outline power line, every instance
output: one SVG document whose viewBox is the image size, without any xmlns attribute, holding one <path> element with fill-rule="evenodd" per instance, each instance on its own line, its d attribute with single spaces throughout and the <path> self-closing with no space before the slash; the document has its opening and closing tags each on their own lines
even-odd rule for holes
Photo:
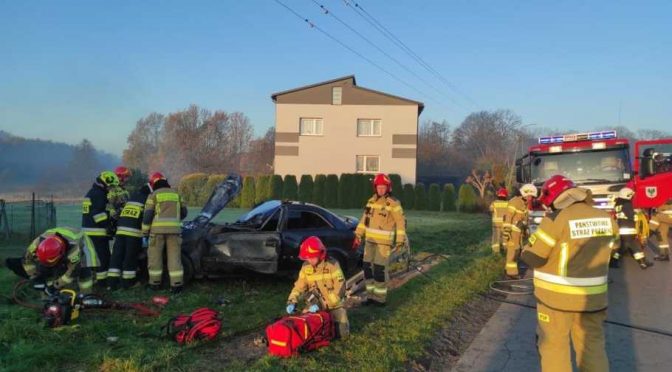
<svg viewBox="0 0 672 372">
<path fill-rule="evenodd" d="M 440 104 L 438 101 L 431 96 L 423 92 L 415 87 L 384 68 L 367 57 L 360 53 L 322 29 L 307 18 L 303 17 L 297 12 L 279 0 L 273 0 L 277 3 L 310 26 L 340 45 L 359 57 L 363 59 L 378 69 L 391 77 L 397 81 L 412 89 L 422 95 L 431 99 Z"/>
<path fill-rule="evenodd" d="M 355 1 L 351 0 L 343 0 L 344 4 L 349 7 L 369 24 L 375 28 L 389 40 L 395 44 L 419 64 L 445 84 L 456 93 L 462 96 L 476 106 L 478 106 L 476 102 L 464 93 L 462 92 L 439 72 L 430 65 L 402 41 L 380 22 Z"/>
<path fill-rule="evenodd" d="M 399 66 L 433 89 L 456 105 L 461 105 L 450 97 L 442 93 L 442 91 L 395 58 L 369 39 L 363 35 L 340 18 L 336 16 L 333 12 L 328 9 L 322 4 L 315 0 L 311 0 L 314 4 L 320 7 L 323 11 L 325 15 L 329 15 L 335 19 L 340 23 L 358 36 L 381 53 L 394 62 Z"/>
</svg>

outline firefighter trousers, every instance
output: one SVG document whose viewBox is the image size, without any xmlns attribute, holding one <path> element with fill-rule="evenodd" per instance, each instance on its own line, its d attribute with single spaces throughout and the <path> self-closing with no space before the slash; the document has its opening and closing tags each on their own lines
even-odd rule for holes
<svg viewBox="0 0 672 372">
<path fill-rule="evenodd" d="M 660 255 L 669 255 L 670 251 L 669 242 L 669 235 L 670 225 L 664 222 L 660 222 L 656 230 L 658 235 L 659 241 L 658 247 Z"/>
<path fill-rule="evenodd" d="M 381 303 L 385 303 L 387 295 L 387 283 L 389 279 L 388 269 L 391 251 L 392 246 L 366 241 L 365 246 L 363 260 L 363 269 L 367 294 L 368 299 Z"/>
<path fill-rule="evenodd" d="M 168 273 L 171 287 L 179 287 L 183 285 L 183 269 L 181 259 L 181 244 L 182 240 L 180 234 L 151 234 L 149 239 L 148 256 L 149 285 L 160 285 L 162 280 L 163 270 L 163 263 L 164 247 L 166 252 L 167 258 Z"/>
<path fill-rule="evenodd" d="M 595 372 L 607 372 L 609 368 L 606 350 L 603 323 L 606 318 L 606 310 L 595 312 L 565 312 L 552 309 L 538 302 L 537 307 L 538 322 L 537 331 L 537 345 L 541 363 L 542 372 L 572 372 L 570 341 L 573 346 L 576 357 L 576 365 L 580 371 Z"/>
<path fill-rule="evenodd" d="M 492 235 L 491 242 L 492 250 L 494 254 L 498 254 L 501 252 L 502 248 L 502 225 L 500 224 L 492 224 Z"/>
<path fill-rule="evenodd" d="M 330 311 L 330 314 L 334 322 L 336 327 L 337 337 L 343 339 L 348 338 L 350 333 L 349 328 L 349 321 L 347 316 L 347 312 L 345 308 L 341 307 Z"/>
<path fill-rule="evenodd" d="M 506 242 L 506 257 L 505 270 L 507 275 L 511 276 L 515 276 L 519 275 L 518 262 L 519 255 L 521 243 L 521 231 L 512 230 L 509 238 Z"/>
<path fill-rule="evenodd" d="M 108 273 L 109 266 L 110 262 L 111 254 L 110 250 L 109 237 L 105 236 L 89 236 L 90 239 L 95 249 L 98 258 L 101 265 L 96 269 L 95 280 L 101 282 L 106 280 Z"/>
<path fill-rule="evenodd" d="M 110 267 L 108 271 L 108 279 L 112 286 L 118 283 L 121 278 L 121 283 L 124 288 L 128 288 L 134 284 L 136 279 L 136 274 L 138 267 L 138 256 L 141 250 L 142 244 L 142 238 L 123 235 L 116 235 L 113 247 L 110 263 Z"/>
<path fill-rule="evenodd" d="M 644 259 L 645 255 L 639 242 L 636 235 L 622 235 L 620 236 L 621 242 L 619 249 L 612 255 L 613 259 L 619 260 L 623 255 L 625 253 L 630 253 L 634 259 L 638 261 Z"/>
</svg>

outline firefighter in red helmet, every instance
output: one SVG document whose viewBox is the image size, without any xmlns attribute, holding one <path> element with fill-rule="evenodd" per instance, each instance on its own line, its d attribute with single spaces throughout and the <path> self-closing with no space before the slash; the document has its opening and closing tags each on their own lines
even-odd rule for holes
<svg viewBox="0 0 672 372">
<path fill-rule="evenodd" d="M 374 195 L 369 199 L 355 232 L 355 245 L 359 245 L 365 239 L 365 245 L 363 261 L 363 269 L 367 294 L 366 304 L 385 305 L 388 290 L 387 283 L 389 279 L 388 268 L 392 249 L 402 249 L 406 241 L 406 222 L 400 201 L 391 195 L 392 189 L 392 182 L 386 174 L 377 174 L 373 181 Z"/>
<path fill-rule="evenodd" d="M 320 310 L 329 311 L 332 318 L 336 324 L 337 336 L 344 338 L 349 337 L 349 323 L 346 310 L 343 306 L 345 294 L 345 278 L 337 260 L 327 256 L 327 251 L 321 240 L 315 236 L 310 236 L 303 241 L 299 250 L 299 259 L 305 261 L 287 301 L 287 312 L 290 314 L 295 312 L 297 303 L 302 300 L 306 303 L 308 312 L 316 312 Z"/>
<path fill-rule="evenodd" d="M 589 191 L 578 187 L 569 179 L 560 175 L 555 175 L 545 182 L 541 191 L 540 202 L 552 210 L 545 216 L 538 228 L 531 236 L 521 255 L 521 259 L 534 269 L 534 292 L 537 302 L 537 342 L 542 371 L 572 371 L 570 339 L 574 348 L 578 370 L 608 372 L 603 323 L 606 318 L 608 265 L 612 250 L 618 247 L 619 239 L 617 221 L 608 213 L 593 207 Z"/>
<path fill-rule="evenodd" d="M 492 231 L 491 246 L 494 254 L 498 254 L 502 251 L 504 242 L 502 234 L 503 220 L 508 208 L 508 192 L 506 188 L 500 187 L 496 193 L 497 198 L 491 203 L 489 209 L 491 214 L 492 224 Z"/>
</svg>

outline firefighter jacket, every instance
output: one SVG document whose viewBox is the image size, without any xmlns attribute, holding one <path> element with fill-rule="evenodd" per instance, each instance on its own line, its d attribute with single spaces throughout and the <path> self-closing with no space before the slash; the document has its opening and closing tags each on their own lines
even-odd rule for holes
<svg viewBox="0 0 672 372">
<path fill-rule="evenodd" d="M 600 311 L 607 307 L 607 283 L 608 265 L 612 251 L 619 245 L 618 226 L 612 216 L 606 212 L 594 208 L 585 201 L 578 201 L 558 211 L 551 213 L 544 217 L 540 225 L 530 238 L 529 243 L 523 250 L 521 258 L 530 266 L 534 268 L 534 293 L 537 300 L 546 306 L 561 311 L 584 312 Z"/>
<path fill-rule="evenodd" d="M 528 211 L 527 204 L 525 200 L 522 196 L 517 196 L 508 201 L 506 213 L 503 217 L 503 226 L 511 228 L 513 231 L 522 232 L 524 226 L 527 225 Z"/>
<path fill-rule="evenodd" d="M 145 203 L 143 220 L 142 225 L 142 233 L 146 236 L 150 234 L 181 234 L 181 220 L 185 218 L 187 214 L 187 208 L 183 205 L 180 195 L 169 187 L 163 187 L 150 194 Z"/>
<path fill-rule="evenodd" d="M 141 238 L 142 236 L 142 230 L 143 212 L 146 201 L 149 195 L 149 189 L 144 187 L 139 191 L 135 192 L 124 205 L 119 216 L 116 233 L 117 235 Z"/>
<path fill-rule="evenodd" d="M 390 195 L 381 196 L 375 195 L 369 199 L 355 232 L 358 238 L 363 238 L 368 242 L 384 245 L 400 245 L 404 243 L 406 239 L 406 223 L 401 203 L 395 198 Z"/>
<path fill-rule="evenodd" d="M 619 235 L 637 235 L 635 213 L 633 206 L 632 201 L 626 199 L 618 198 L 615 203 L 614 208 L 619 228 Z"/>
<path fill-rule="evenodd" d="M 345 279 L 343 273 L 337 260 L 331 258 L 327 258 L 314 267 L 307 262 L 304 263 L 288 299 L 288 303 L 297 303 L 300 297 L 313 294 L 319 299 L 322 309 L 327 310 L 334 310 L 343 306 L 343 300 L 345 292 Z"/>
<path fill-rule="evenodd" d="M 504 217 L 508 210 L 508 201 L 496 199 L 490 205 L 489 209 L 491 213 L 492 217 L 492 224 L 498 226 L 504 225 L 503 224 Z"/>
<path fill-rule="evenodd" d="M 68 248 L 64 259 L 57 264 L 56 271 L 63 274 L 55 281 L 55 286 L 58 287 L 69 284 L 73 282 L 73 275 L 78 267 L 90 268 L 99 266 L 97 255 L 93 244 L 88 236 L 78 229 L 62 227 L 64 228 L 55 228 L 47 230 L 37 238 L 32 241 L 28 248 L 24 257 L 23 264 L 24 269 L 29 276 L 33 277 L 38 274 L 38 267 L 40 264 L 35 253 L 40 242 L 50 236 L 57 234 L 65 238 L 68 244 Z"/>
<path fill-rule="evenodd" d="M 107 198 L 107 193 L 104 187 L 96 183 L 92 187 L 85 196 L 82 206 L 82 231 L 89 236 L 103 237 L 108 236 L 108 231 L 110 224 L 110 216 L 107 210 L 108 199 Z"/>
<path fill-rule="evenodd" d="M 129 192 L 121 186 L 116 186 L 111 188 L 107 194 L 108 202 L 108 209 L 111 215 L 118 217 L 118 215 L 130 197 Z"/>
</svg>

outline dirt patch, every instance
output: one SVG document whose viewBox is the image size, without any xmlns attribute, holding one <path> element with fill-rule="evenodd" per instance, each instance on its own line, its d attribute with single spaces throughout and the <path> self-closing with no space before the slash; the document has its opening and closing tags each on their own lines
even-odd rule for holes
<svg viewBox="0 0 672 372">
<path fill-rule="evenodd" d="M 438 331 L 431 344 L 427 347 L 423 356 L 409 363 L 406 370 L 414 371 L 443 371 L 450 370 L 459 360 L 462 354 L 469 346 L 487 322 L 499 307 L 500 303 L 482 296 L 478 296 L 454 312 L 449 322 L 442 329 Z"/>
</svg>

